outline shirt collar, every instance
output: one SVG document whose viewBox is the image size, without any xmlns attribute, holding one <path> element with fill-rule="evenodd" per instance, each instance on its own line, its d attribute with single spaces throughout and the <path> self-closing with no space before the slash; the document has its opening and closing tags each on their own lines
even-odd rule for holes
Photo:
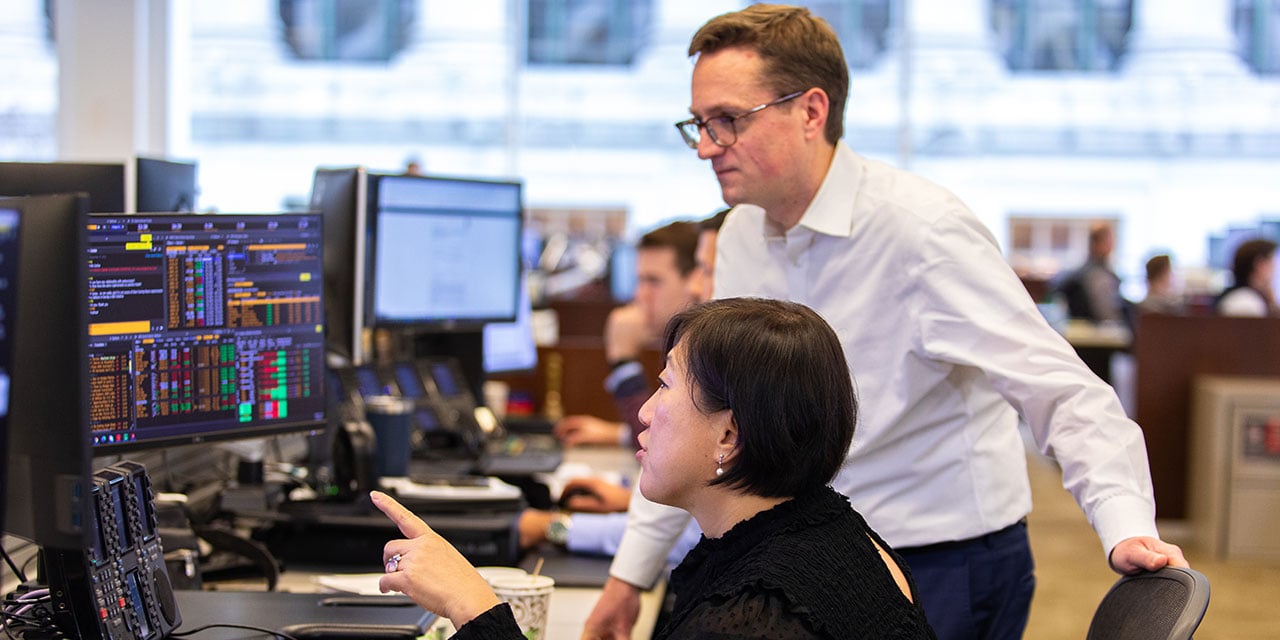
<svg viewBox="0 0 1280 640">
<path fill-rule="evenodd" d="M 860 158 L 841 140 L 837 144 L 829 170 L 821 186 L 798 224 L 819 233 L 832 236 L 846 237 L 851 233 L 854 209 L 851 205 L 855 201 L 863 173 Z"/>
<path fill-rule="evenodd" d="M 831 165 L 818 191 L 792 232 L 802 227 L 814 232 L 831 236 L 848 237 L 852 228 L 853 203 L 863 176 L 863 168 L 859 158 L 842 140 L 837 142 Z M 762 216 L 764 223 L 763 234 L 767 238 L 786 235 L 779 226 L 771 222 L 767 216 Z M 755 205 L 739 205 L 743 207 L 755 207 Z"/>
</svg>

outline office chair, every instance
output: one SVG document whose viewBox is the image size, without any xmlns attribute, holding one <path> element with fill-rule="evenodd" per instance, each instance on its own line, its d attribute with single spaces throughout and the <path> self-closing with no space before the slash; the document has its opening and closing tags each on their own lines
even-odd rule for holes
<svg viewBox="0 0 1280 640">
<path fill-rule="evenodd" d="M 1199 625 L 1208 607 L 1210 592 L 1209 582 L 1206 576 L 1193 569 L 1166 567 L 1154 572 L 1147 572 L 1121 577 L 1111 588 L 1101 601 L 1093 617 L 1086 640 L 1189 640 Z"/>
</svg>

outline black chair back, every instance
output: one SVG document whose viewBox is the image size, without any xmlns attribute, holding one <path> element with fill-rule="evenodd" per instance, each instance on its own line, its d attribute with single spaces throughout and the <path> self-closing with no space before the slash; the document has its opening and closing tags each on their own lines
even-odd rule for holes
<svg viewBox="0 0 1280 640">
<path fill-rule="evenodd" d="M 1088 631 L 1087 640 L 1189 640 L 1199 625 L 1208 607 L 1210 591 L 1208 578 L 1193 569 L 1166 567 L 1160 570 L 1121 577 L 1111 588 L 1097 608 Z"/>
</svg>

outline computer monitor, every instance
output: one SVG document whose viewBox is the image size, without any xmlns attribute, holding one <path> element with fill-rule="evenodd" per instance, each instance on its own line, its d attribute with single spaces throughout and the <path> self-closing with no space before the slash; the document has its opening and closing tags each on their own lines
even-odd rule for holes
<svg viewBox="0 0 1280 640">
<path fill-rule="evenodd" d="M 89 397 L 83 379 L 86 371 L 84 319 L 83 238 L 89 203 L 87 194 L 0 199 L 0 208 L 18 208 L 24 222 L 18 234 L 17 282 L 14 292 L 11 390 L 8 419 L 10 423 L 5 526 L 7 531 L 28 538 L 45 548 L 83 549 L 90 540 L 86 532 L 93 516 L 90 497 L 91 455 L 84 437 Z"/>
<path fill-rule="evenodd" d="M 531 301 L 523 275 L 516 321 L 512 322 L 486 324 L 483 329 L 483 346 L 484 370 L 486 375 L 509 373 L 526 373 L 536 370 L 538 362 L 538 353 L 533 331 Z"/>
<path fill-rule="evenodd" d="M 15 297 L 17 279 L 20 212 L 16 207 L 0 205 L 0 531 L 4 530 L 5 497 L 7 493 L 7 468 L 8 454 L 7 447 L 9 426 L 8 419 L 12 369 L 13 317 L 16 312 Z"/>
<path fill-rule="evenodd" d="M 515 321 L 518 304 L 521 272 L 522 188 L 521 183 L 405 175 L 371 175 L 369 182 L 369 231 L 372 277 L 369 307 L 374 325 L 402 326 L 422 331 L 477 331 L 487 322 Z"/>
<path fill-rule="evenodd" d="M 136 174 L 136 212 L 192 212 L 196 210 L 198 192 L 196 163 L 144 157 L 137 157 L 135 162 Z"/>
<path fill-rule="evenodd" d="M 620 241 L 614 244 L 610 255 L 609 268 L 609 282 L 611 297 L 616 303 L 627 303 L 634 299 L 636 285 L 638 280 L 637 265 L 637 247 L 631 242 Z"/>
<path fill-rule="evenodd" d="M 90 212 L 125 212 L 125 168 L 123 164 L 115 163 L 33 162 L 0 162 L 0 196 L 16 196 L 84 193 L 88 195 Z"/>
<path fill-rule="evenodd" d="M 310 209 L 322 213 L 325 227 L 323 268 L 325 285 L 326 341 L 330 350 L 348 359 L 353 366 L 365 363 L 364 345 L 366 288 L 366 203 L 367 172 L 362 168 L 317 168 L 314 174 L 310 203 Z"/>
<path fill-rule="evenodd" d="M 322 223 L 318 213 L 254 215 L 143 214 L 90 216 L 85 251 L 88 321 L 87 380 L 92 399 L 87 434 L 94 455 L 190 443 L 320 429 L 325 426 L 325 362 L 323 324 Z"/>
</svg>

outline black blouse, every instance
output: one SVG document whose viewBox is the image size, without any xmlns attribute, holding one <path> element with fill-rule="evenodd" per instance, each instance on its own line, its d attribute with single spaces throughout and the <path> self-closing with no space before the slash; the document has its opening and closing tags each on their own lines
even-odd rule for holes
<svg viewBox="0 0 1280 640">
<path fill-rule="evenodd" d="M 913 601 L 918 599 L 908 568 L 841 495 L 826 486 L 772 508 L 738 524 L 718 540 L 703 538 L 673 573 L 670 586 L 677 599 L 670 621 L 656 638 L 839 638 L 935 638 L 921 607 L 904 597 L 871 540 L 890 552 L 910 584 Z"/>
<path fill-rule="evenodd" d="M 755 638 L 776 640 L 825 638 L 847 640 L 862 638 L 889 639 L 935 639 L 921 608 L 904 597 L 871 540 L 889 552 L 910 583 L 912 600 L 918 599 L 908 568 L 840 494 L 825 486 L 742 521 L 719 539 L 703 538 L 671 575 L 670 588 L 677 598 L 669 623 L 654 637 L 659 639 L 700 640 Z M 509 607 L 504 604 L 490 609 L 459 629 L 453 640 L 501 640 L 522 638 Z"/>
</svg>

